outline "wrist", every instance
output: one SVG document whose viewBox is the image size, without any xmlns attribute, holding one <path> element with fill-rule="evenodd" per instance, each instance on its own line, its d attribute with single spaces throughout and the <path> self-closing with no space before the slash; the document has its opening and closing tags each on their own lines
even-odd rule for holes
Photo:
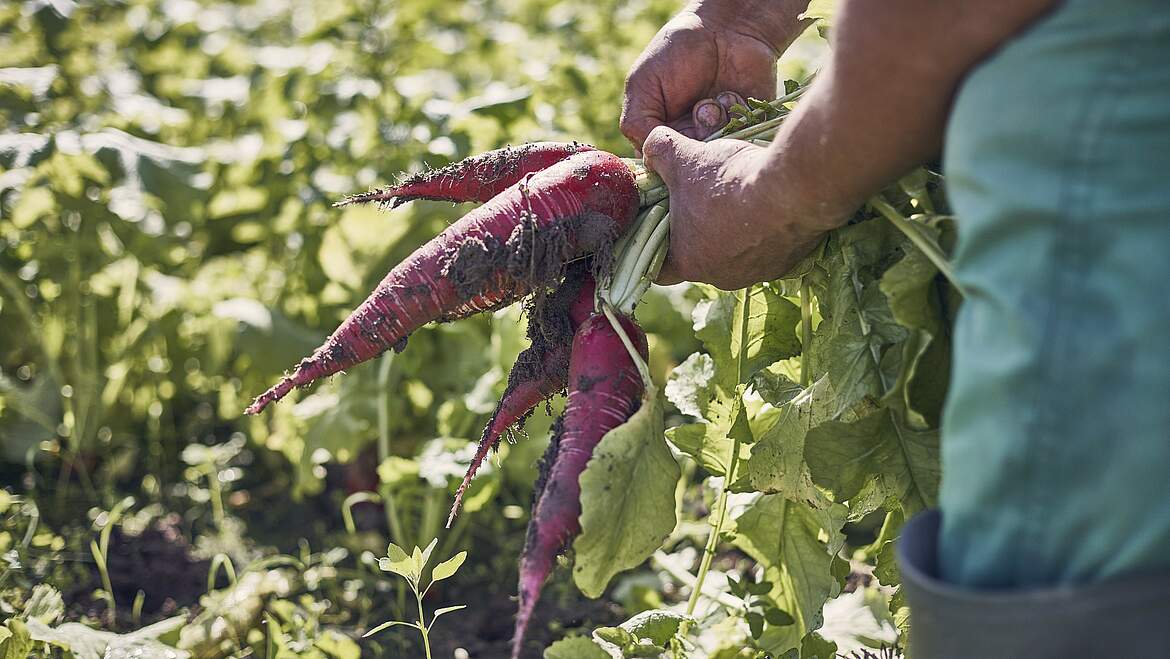
<svg viewBox="0 0 1170 659">
<path fill-rule="evenodd" d="M 774 142 L 772 146 L 764 150 L 758 175 L 762 194 L 769 196 L 768 204 L 774 208 L 783 210 L 775 215 L 790 226 L 789 230 L 797 230 L 810 236 L 818 235 L 845 224 L 856 210 L 857 205 L 831 181 L 817 180 L 813 177 L 807 161 L 796 148 L 786 148 Z"/>
<path fill-rule="evenodd" d="M 799 18 L 807 8 L 810 0 L 692 0 L 684 10 L 698 16 L 704 23 L 713 27 L 751 36 L 765 43 L 779 56 L 812 21 Z"/>
</svg>

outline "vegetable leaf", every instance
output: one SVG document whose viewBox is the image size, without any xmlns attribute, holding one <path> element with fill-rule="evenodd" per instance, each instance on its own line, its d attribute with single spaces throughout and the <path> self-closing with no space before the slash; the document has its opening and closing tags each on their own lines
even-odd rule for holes
<svg viewBox="0 0 1170 659">
<path fill-rule="evenodd" d="M 599 597 L 614 574 L 641 564 L 659 547 L 676 525 L 674 490 L 680 475 L 680 470 L 664 439 L 663 405 L 656 388 L 648 387 L 640 408 L 629 421 L 607 433 L 598 446 L 580 478 L 582 514 L 580 519 L 582 531 L 574 543 L 575 557 L 573 576 L 578 588 L 589 597 Z"/>
<path fill-rule="evenodd" d="M 463 564 L 467 556 L 467 551 L 460 551 L 451 558 L 437 565 L 432 572 L 432 582 L 439 581 L 453 576 Z"/>
<path fill-rule="evenodd" d="M 825 602 L 839 591 L 841 585 L 830 569 L 844 540 L 841 530 L 845 514 L 844 506 L 835 503 L 823 510 L 817 510 L 779 495 L 763 495 L 752 504 L 737 518 L 733 542 L 764 568 L 764 579 L 777 585 L 768 597 L 776 607 L 790 612 L 795 624 L 770 627 L 762 632 L 760 646 L 776 656 L 799 646 L 804 635 L 819 628 L 822 623 L 822 608 Z"/>
<path fill-rule="evenodd" d="M 543 655 L 544 659 L 612 659 L 611 655 L 602 649 L 594 642 L 587 638 L 578 636 L 563 639 L 554 643 L 545 650 Z"/>
</svg>

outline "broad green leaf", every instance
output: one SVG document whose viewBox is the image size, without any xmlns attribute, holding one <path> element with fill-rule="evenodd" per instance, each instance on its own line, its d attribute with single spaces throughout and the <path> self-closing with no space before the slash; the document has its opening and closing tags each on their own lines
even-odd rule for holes
<svg viewBox="0 0 1170 659">
<path fill-rule="evenodd" d="M 640 565 L 658 548 L 675 527 L 676 521 L 674 491 L 681 472 L 664 439 L 663 405 L 657 390 L 650 386 L 645 394 L 641 407 L 628 422 L 610 431 L 601 441 L 580 478 L 582 513 L 580 518 L 582 531 L 573 544 L 575 554 L 573 576 L 578 588 L 589 597 L 599 597 L 614 574 Z"/>
<path fill-rule="evenodd" d="M 602 649 L 594 642 L 588 638 L 578 636 L 559 640 L 546 648 L 543 655 L 544 659 L 612 659 L 611 655 Z"/>
<path fill-rule="evenodd" d="M 664 391 L 667 400 L 674 404 L 683 414 L 703 418 L 709 402 L 709 388 L 716 374 L 715 364 L 712 357 L 704 353 L 693 353 L 681 364 L 674 368 L 666 385 Z"/>
<path fill-rule="evenodd" d="M 794 625 L 768 626 L 760 640 L 762 647 L 776 656 L 798 647 L 806 634 L 819 628 L 822 623 L 822 608 L 825 602 L 839 591 L 841 583 L 834 575 L 831 567 L 844 540 L 841 530 L 846 509 L 838 503 L 823 509 L 814 509 L 779 495 L 763 495 L 748 507 L 736 520 L 733 542 L 764 568 L 764 579 L 777 585 L 769 597 L 776 607 L 788 612 L 794 619 Z"/>
<path fill-rule="evenodd" d="M 467 551 L 460 551 L 451 558 L 437 565 L 432 572 L 432 582 L 439 581 L 450 577 L 454 575 L 462 565 L 466 559 L 467 555 Z"/>
<path fill-rule="evenodd" d="M 909 332 L 894 320 L 884 295 L 877 284 L 882 273 L 899 258 L 900 249 L 913 248 L 905 238 L 886 222 L 869 221 L 847 227 L 831 235 L 825 250 L 824 266 L 828 275 L 824 288 L 816 292 L 823 320 L 815 333 L 809 356 L 815 380 L 827 373 L 834 393 L 833 417 L 841 416 L 856 406 L 869 404 L 881 398 L 893 386 L 896 376 L 885 356 L 889 347 L 906 339 Z"/>
<path fill-rule="evenodd" d="M 388 543 L 387 550 L 386 549 L 387 556 L 391 561 L 398 562 L 409 560 L 410 556 L 403 548 L 392 542 Z"/>
<path fill-rule="evenodd" d="M 405 550 L 392 542 L 387 546 L 387 556 L 378 560 L 379 568 L 385 571 L 400 575 L 412 582 L 417 582 L 420 575 L 417 559 L 421 557 L 421 551 L 416 547 L 413 554 L 407 554 Z"/>
<path fill-rule="evenodd" d="M 909 309 L 917 304 L 927 305 L 934 275 L 932 268 L 923 266 L 911 243 L 887 222 L 871 221 L 850 226 L 831 235 L 825 250 L 824 266 L 828 276 L 818 293 L 822 317 L 810 353 L 815 372 L 826 374 L 832 393 L 828 410 L 831 421 L 818 421 L 805 427 L 804 458 L 816 483 L 832 490 L 839 502 L 852 498 L 876 478 L 879 491 L 868 490 L 869 501 L 895 497 L 909 513 L 933 502 L 937 491 L 937 431 L 930 427 L 942 400 L 925 401 L 932 414 L 916 413 L 908 391 L 917 367 L 930 352 L 931 336 L 926 330 L 901 324 L 938 326 L 928 315 Z M 796 452 L 789 441 L 787 455 L 790 465 Z M 927 388 L 941 388 L 937 382 Z"/>
<path fill-rule="evenodd" d="M 817 633 L 813 632 L 805 636 L 801 644 L 800 655 L 801 659 L 837 659 L 840 655 L 837 654 L 837 647 L 836 643 L 826 640 Z"/>
<path fill-rule="evenodd" d="M 666 437 L 677 449 L 693 458 L 701 467 L 715 475 L 721 476 L 727 473 L 733 446 L 733 440 L 713 424 L 703 423 L 695 423 L 675 427 L 666 431 Z M 740 452 L 742 457 L 746 455 L 748 447 L 743 445 Z"/>
<path fill-rule="evenodd" d="M 858 494 L 871 478 L 877 477 L 883 492 L 900 500 L 907 516 L 936 503 L 940 472 L 939 463 L 938 430 L 913 430 L 897 419 L 894 410 L 880 409 L 859 420 L 852 422 L 832 421 L 813 428 L 807 433 L 805 455 L 814 481 L 834 492 L 838 500 L 847 500 Z"/>
<path fill-rule="evenodd" d="M 420 576 L 423 570 L 428 563 L 433 552 L 437 545 L 438 539 L 434 538 L 421 553 L 416 546 L 414 557 L 416 564 L 417 572 Z"/>
<path fill-rule="evenodd" d="M 904 409 L 909 423 L 918 427 L 937 426 L 949 381 L 950 359 L 949 315 L 957 302 L 949 284 L 939 277 L 937 269 L 922 252 L 912 248 L 904 258 L 886 271 L 880 282 L 880 288 L 885 295 L 894 318 L 897 322 L 913 331 L 916 337 L 903 348 L 901 371 L 894 389 L 889 395 L 900 398 L 899 405 Z M 914 224 L 935 243 L 945 224 L 929 225 L 915 220 Z"/>
<path fill-rule="evenodd" d="M 666 645 L 677 633 L 680 625 L 685 621 L 694 619 L 686 615 L 664 610 L 648 610 L 637 614 L 621 624 L 620 628 L 632 634 L 635 638 L 648 640 L 658 645 Z"/>
<path fill-rule="evenodd" d="M 717 368 L 723 372 L 719 378 L 721 384 L 730 388 L 742 382 L 747 382 L 755 372 L 779 360 L 798 355 L 801 349 L 796 329 L 800 321 L 800 308 L 782 296 L 776 287 L 765 284 L 751 287 L 747 329 L 748 340 L 745 351 L 745 364 L 738 383 L 735 379 L 735 359 L 740 351 L 739 297 L 743 292 L 730 293 L 707 287 L 703 287 L 709 298 L 697 304 L 693 312 L 695 333 L 715 362 Z"/>
<path fill-rule="evenodd" d="M 760 396 L 763 400 L 775 406 L 780 406 L 791 400 L 802 392 L 802 387 L 791 377 L 786 373 L 787 367 L 787 362 L 778 362 L 773 365 L 759 371 L 752 377 L 752 387 Z"/>
<path fill-rule="evenodd" d="M 761 492 L 780 493 L 792 499 L 802 501 L 822 509 L 828 502 L 814 486 L 805 461 L 805 448 L 806 436 L 810 429 L 831 419 L 833 398 L 827 379 L 823 378 L 780 407 L 779 420 L 762 434 L 751 448 L 750 458 L 745 465 L 745 471 L 752 487 Z"/>
<path fill-rule="evenodd" d="M 34 640 L 24 622 L 16 618 L 10 618 L 0 630 L 0 659 L 26 659 L 33 648 Z"/>
</svg>

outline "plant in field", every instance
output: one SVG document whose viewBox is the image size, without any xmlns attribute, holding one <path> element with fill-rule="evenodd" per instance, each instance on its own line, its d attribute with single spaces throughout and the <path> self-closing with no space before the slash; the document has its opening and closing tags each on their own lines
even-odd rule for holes
<svg viewBox="0 0 1170 659">
<path fill-rule="evenodd" d="M 432 586 L 437 582 L 454 576 L 466 559 L 467 553 L 462 551 L 435 566 L 431 572 L 429 582 L 422 588 L 423 572 L 438 542 L 435 538 L 424 550 L 416 546 L 410 554 L 394 543 L 389 544 L 386 557 L 379 559 L 379 567 L 384 571 L 399 575 L 406 580 L 416 598 L 418 615 L 418 620 L 414 622 L 400 621 L 390 621 L 382 623 L 366 632 L 362 637 L 368 637 L 391 627 L 400 626 L 412 627 L 420 633 L 427 658 L 431 659 L 431 649 L 429 635 L 433 626 L 440 616 L 466 608 L 466 604 L 440 608 L 433 612 L 431 620 L 427 623 L 424 611 L 423 599 Z"/>
<path fill-rule="evenodd" d="M 693 618 L 719 543 L 729 540 L 766 569 L 759 584 L 731 586 L 755 648 L 765 652 L 818 654 L 836 647 L 818 636 L 823 602 L 840 591 L 844 523 L 884 508 L 889 526 L 933 501 L 937 485 L 938 376 L 946 369 L 946 329 L 956 293 L 936 280 L 951 273 L 938 240 L 948 231 L 945 219 L 924 215 L 904 216 L 905 208 L 934 213 L 933 176 L 921 170 L 870 202 L 850 225 L 834 233 L 787 277 L 729 294 L 705 287 L 694 317 L 695 334 L 705 347 L 675 369 L 665 395 L 680 411 L 699 420 L 664 432 L 663 405 L 648 372 L 646 337 L 631 315 L 664 259 L 670 225 L 667 189 L 643 164 L 577 145 L 544 143 L 493 152 L 346 201 L 398 204 L 415 198 L 486 202 L 391 270 L 371 296 L 315 352 L 246 410 L 256 414 L 294 389 L 391 350 L 401 351 L 409 334 L 431 320 L 454 320 L 526 298 L 531 346 L 519 356 L 453 504 L 449 525 L 479 464 L 512 426 L 523 421 L 539 402 L 567 387 L 567 403 L 541 464 L 520 571 L 519 606 L 511 656 L 521 655 L 527 627 L 555 558 L 572 544 L 575 551 L 574 579 L 584 594 L 598 597 L 616 573 L 638 565 L 658 549 L 675 526 L 678 467 L 662 438 L 721 483 L 709 516 L 710 526 L 678 636 L 705 622 Z M 723 136 L 767 143 L 806 87 L 792 83 L 777 102 L 746 101 Z M 758 492 L 752 504 L 733 517 L 728 497 L 735 492 Z"/>
</svg>

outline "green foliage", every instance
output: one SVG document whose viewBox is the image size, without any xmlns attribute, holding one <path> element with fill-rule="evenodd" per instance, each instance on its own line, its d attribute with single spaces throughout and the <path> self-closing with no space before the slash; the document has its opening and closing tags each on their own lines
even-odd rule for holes
<svg viewBox="0 0 1170 659">
<path fill-rule="evenodd" d="M 525 338 L 519 309 L 416 332 L 407 350 L 323 383 L 257 419 L 240 419 L 243 404 L 319 343 L 391 266 L 463 212 L 443 204 L 420 202 L 393 211 L 330 207 L 340 196 L 510 142 L 576 138 L 622 154 L 631 151 L 616 127 L 624 72 L 677 3 L 660 0 L 582 4 L 537 0 L 438 4 L 424 0 L 258 3 L 142 1 L 69 5 L 29 1 L 0 7 L 0 269 L 0 466 L 0 616 L 0 658 L 47 649 L 59 656 L 266 656 L 351 659 L 367 648 L 374 656 L 417 656 L 423 647 L 400 633 L 355 640 L 379 620 L 414 618 L 404 585 L 416 593 L 420 633 L 466 600 L 465 620 L 513 589 L 527 501 L 549 422 L 543 413 L 528 421 L 527 435 L 482 468 L 455 526 L 427 549 L 399 550 L 439 535 L 446 507 Z M 636 656 L 661 650 L 685 657 L 699 636 L 730 638 L 713 656 L 831 656 L 834 645 L 817 635 L 823 603 L 841 588 L 847 555 L 874 563 L 881 582 L 895 585 L 891 529 L 870 546 L 846 546 L 844 530 L 884 510 L 900 516 L 934 502 L 937 489 L 937 427 L 949 364 L 949 328 L 959 297 L 914 243 L 869 207 L 789 276 L 737 295 L 705 287 L 651 291 L 636 311 L 650 335 L 650 367 L 669 404 L 652 395 L 630 424 L 608 435 L 583 477 L 583 532 L 573 547 L 574 581 L 589 596 L 648 588 L 661 605 L 618 626 L 613 613 L 578 614 L 580 597 L 546 595 L 558 637 L 571 617 L 598 634 L 553 643 L 549 657 Z M 921 171 L 884 197 L 923 243 L 947 249 L 955 237 L 933 175 Z M 171 545 L 151 567 L 178 565 L 195 576 L 196 593 L 169 592 L 195 615 L 170 619 L 146 579 L 125 571 L 128 547 L 144 551 L 149 532 L 172 512 L 182 513 L 156 534 Z M 629 572 L 660 548 L 676 557 L 698 549 L 700 587 L 667 588 L 648 570 Z M 785 112 L 750 101 L 741 122 L 778 120 Z M 751 571 L 729 597 L 714 573 Z M 421 598 L 437 582 L 433 612 L 425 626 Z M 432 551 L 447 555 L 420 590 Z M 830 18 L 832 3 L 813 2 L 809 15 Z M 815 329 L 808 344 L 800 339 L 802 320 Z M 450 624 L 433 634 L 470 635 Z M 790 61 L 784 73 L 804 78 Z"/>
<path fill-rule="evenodd" d="M 573 575 L 576 584 L 587 597 L 599 597 L 615 574 L 641 565 L 662 543 L 676 525 L 674 493 L 679 476 L 679 468 L 664 440 L 663 406 L 657 389 L 651 385 L 646 391 L 641 406 L 628 422 L 606 434 L 580 477 L 582 510 L 581 521 L 582 531 L 573 544 L 575 556 Z"/>
<path fill-rule="evenodd" d="M 418 620 L 414 622 L 390 621 L 381 624 L 364 633 L 367 637 L 394 626 L 414 627 L 421 635 L 426 655 L 429 659 L 431 652 L 429 637 L 431 629 L 441 616 L 466 608 L 466 604 L 443 607 L 434 611 L 430 622 L 425 622 L 423 603 L 423 598 L 435 583 L 454 576 L 466 559 L 467 552 L 461 551 L 449 559 L 438 564 L 432 571 L 429 583 L 423 588 L 420 583 L 424 571 L 439 540 L 435 539 L 430 542 L 425 550 L 416 546 L 411 554 L 407 554 L 404 550 L 394 543 L 389 544 L 386 557 L 379 560 L 379 568 L 385 571 L 394 573 L 406 579 L 417 600 L 418 608 Z"/>
<path fill-rule="evenodd" d="M 560 640 L 548 647 L 543 654 L 544 659 L 612 659 L 611 655 L 590 639 L 578 636 Z"/>
<path fill-rule="evenodd" d="M 752 598 L 747 587 L 731 579 L 732 592 L 745 602 L 726 611 L 746 624 L 752 647 L 772 656 L 832 656 L 837 644 L 820 636 L 825 602 L 839 593 L 850 568 L 843 558 L 845 522 L 859 522 L 884 507 L 890 513 L 878 539 L 859 555 L 876 554 L 878 571 L 887 585 L 898 584 L 890 562 L 892 518 L 902 519 L 936 503 L 939 476 L 938 425 L 947 381 L 951 316 L 958 300 L 941 244 L 952 244 L 950 220 L 934 213 L 946 203 L 931 196 L 938 178 L 923 169 L 872 201 L 848 226 L 833 232 L 788 277 L 731 294 L 703 287 L 693 313 L 695 335 L 704 347 L 673 370 L 665 394 L 681 413 L 698 419 L 666 431 L 671 443 L 716 481 L 718 494 L 710 511 L 710 528 L 686 611 L 693 612 L 704 593 L 705 583 L 720 542 L 730 541 L 753 559 L 768 587 Z M 599 629 L 603 640 L 625 651 L 640 651 L 627 634 Z M 619 502 L 621 495 L 605 492 L 589 501 L 599 518 Z M 753 497 L 736 515 L 734 529 L 725 523 L 732 492 Z M 775 130 L 763 115 L 746 131 Z M 906 620 L 899 595 L 891 603 L 904 630 Z M 656 430 L 641 428 L 641 442 L 656 441 Z M 636 431 L 632 423 L 614 431 Z M 679 636 L 688 636 L 688 622 Z"/>
</svg>

